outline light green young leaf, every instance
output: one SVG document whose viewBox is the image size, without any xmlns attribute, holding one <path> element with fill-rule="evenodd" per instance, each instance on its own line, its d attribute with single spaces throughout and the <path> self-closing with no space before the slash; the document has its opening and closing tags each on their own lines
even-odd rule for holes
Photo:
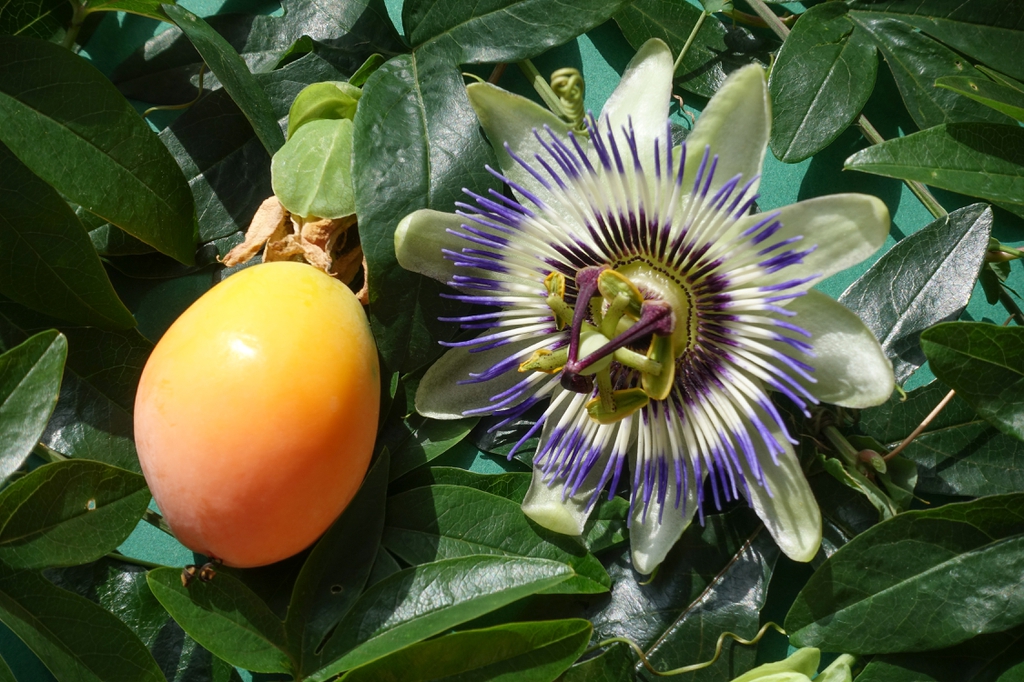
<svg viewBox="0 0 1024 682">
<path fill-rule="evenodd" d="M 298 128 L 304 124 L 318 119 L 345 119 L 354 120 L 359 98 L 362 94 L 359 88 L 342 81 L 331 81 L 312 84 L 303 89 L 296 97 L 289 110 L 288 133 L 289 140 Z"/>
<path fill-rule="evenodd" d="M 313 120 L 303 124 L 272 159 L 272 182 L 275 195 L 290 213 L 304 217 L 339 218 L 356 213 L 352 179 L 352 150 L 353 122 L 346 118 Z"/>
</svg>

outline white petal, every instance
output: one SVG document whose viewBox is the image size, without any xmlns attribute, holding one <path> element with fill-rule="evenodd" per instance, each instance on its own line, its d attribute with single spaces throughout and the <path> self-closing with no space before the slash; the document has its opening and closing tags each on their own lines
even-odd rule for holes
<svg viewBox="0 0 1024 682">
<path fill-rule="evenodd" d="M 892 365 L 873 334 L 853 312 L 824 294 L 811 289 L 803 296 L 793 300 L 786 308 L 798 314 L 789 320 L 811 334 L 810 341 L 815 357 L 796 355 L 792 348 L 774 342 L 772 346 L 814 367 L 813 376 L 818 383 L 800 382 L 820 401 L 845 407 L 864 408 L 878 405 L 889 399 L 895 387 Z"/>
<path fill-rule="evenodd" d="M 630 536 L 633 569 L 642 574 L 649 575 L 663 562 L 667 554 L 676 543 L 690 524 L 697 509 L 697 485 L 694 480 L 692 471 L 687 467 L 686 495 L 682 502 L 682 508 L 676 508 L 676 492 L 673 477 L 669 483 L 661 523 L 658 522 L 658 516 L 662 511 L 662 505 L 657 504 L 656 493 L 652 497 L 648 510 L 646 523 L 642 522 L 643 514 L 643 503 L 638 500 L 631 517 Z"/>
<path fill-rule="evenodd" d="M 742 174 L 747 181 L 761 172 L 770 133 L 771 113 L 764 70 L 759 65 L 751 64 L 732 73 L 708 103 L 686 140 L 687 154 L 684 187 L 691 188 L 706 147 L 710 146 L 711 154 L 719 157 L 711 190 L 715 190 L 737 174 Z"/>
<path fill-rule="evenodd" d="M 471 373 L 479 374 L 489 369 L 502 360 L 532 344 L 538 345 L 535 338 L 472 353 L 465 347 L 452 348 L 433 364 L 420 381 L 415 398 L 416 411 L 426 417 L 436 419 L 458 419 L 464 417 L 467 410 L 483 408 L 490 404 L 490 398 L 510 388 L 528 376 L 514 370 L 506 372 L 488 381 L 461 384 L 457 383 L 469 378 Z M 542 340 L 539 345 L 543 345 L 548 341 Z"/>
<path fill-rule="evenodd" d="M 454 262 L 444 257 L 443 249 L 459 251 L 468 244 L 465 240 L 447 231 L 449 229 L 460 230 L 467 218 L 453 214 L 426 209 L 421 209 L 404 217 L 396 229 L 394 237 L 397 260 L 404 269 L 424 275 L 445 283 L 449 282 L 456 269 Z M 459 268 L 460 274 L 467 274 L 468 268 Z"/>
<path fill-rule="evenodd" d="M 762 420 L 783 448 L 784 452 L 778 455 L 778 464 L 774 464 L 765 446 L 755 437 L 755 444 L 758 460 L 761 464 L 766 487 L 759 485 L 748 468 L 744 458 L 740 458 L 749 487 L 748 500 L 783 552 L 795 561 L 808 562 L 815 556 L 821 543 L 822 531 L 822 522 L 819 508 L 792 447 L 770 417 L 763 415 Z"/>
<path fill-rule="evenodd" d="M 604 130 L 604 120 L 608 119 L 621 149 L 627 149 L 626 140 L 622 133 L 623 128 L 629 129 L 630 123 L 635 134 L 638 152 L 643 168 L 649 172 L 654 172 L 654 139 L 666 137 L 669 107 L 672 93 L 673 59 L 670 48 L 660 39 L 651 39 L 644 43 L 627 66 L 618 85 L 604 105 L 601 115 L 602 130 Z"/>
<path fill-rule="evenodd" d="M 535 161 L 535 154 L 549 157 L 535 135 L 534 130 L 549 140 L 544 128 L 546 124 L 560 139 L 565 140 L 570 127 L 560 118 L 548 110 L 532 101 L 487 83 L 475 83 L 467 86 L 468 97 L 496 154 L 501 171 L 507 178 L 551 205 L 548 190 L 535 178 L 511 157 L 504 147 L 506 141 L 516 155 L 543 173 L 542 168 Z"/>
<path fill-rule="evenodd" d="M 782 226 L 766 244 L 802 236 L 802 240 L 787 248 L 801 250 L 816 246 L 815 250 L 803 258 L 803 262 L 786 267 L 776 273 L 766 275 L 766 284 L 816 275 L 825 278 L 863 261 L 882 246 L 889 234 L 890 218 L 886 205 L 876 197 L 862 194 L 837 194 L 806 200 L 777 209 Z M 730 234 L 738 234 L 765 218 L 767 214 L 761 213 L 744 217 L 730 230 Z"/>
<path fill-rule="evenodd" d="M 769 682 L 799 680 L 807 680 L 816 674 L 820 660 L 820 652 L 817 648 L 808 647 L 799 649 L 786 659 L 761 665 L 736 678 L 731 682 Z M 774 675 L 781 675 L 784 677 L 769 677 Z"/>
<path fill-rule="evenodd" d="M 564 484 L 560 483 L 550 486 L 544 482 L 542 472 L 535 467 L 531 484 L 521 508 L 527 516 L 540 525 L 552 531 L 568 535 L 581 535 L 590 513 L 586 506 L 593 491 L 593 486 L 590 486 L 585 495 L 583 490 L 563 501 Z M 583 488 L 588 488 L 585 482 Z"/>
</svg>

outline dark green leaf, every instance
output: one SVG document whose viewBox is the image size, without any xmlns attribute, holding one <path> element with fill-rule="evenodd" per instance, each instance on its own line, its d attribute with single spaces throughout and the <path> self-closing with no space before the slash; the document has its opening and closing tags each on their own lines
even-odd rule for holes
<svg viewBox="0 0 1024 682">
<path fill-rule="evenodd" d="M 233 667 L 201 647 L 177 625 L 153 595 L 146 581 L 146 570 L 137 566 L 106 558 L 87 565 L 46 571 L 46 576 L 56 585 L 88 599 L 116 616 L 135 633 L 149 649 L 169 682 L 241 682 L 241 678 Z"/>
<path fill-rule="evenodd" d="M 118 228 L 105 222 L 97 227 L 91 228 L 85 223 L 83 213 L 88 216 L 92 216 L 102 221 L 97 217 L 80 210 L 75 212 L 89 231 L 89 237 L 95 250 L 102 256 L 136 255 L 153 253 L 155 249 L 135 238 Z"/>
<path fill-rule="evenodd" d="M 477 424 L 479 418 L 469 418 L 458 420 L 433 420 L 414 414 L 403 420 L 400 426 L 396 426 L 387 433 L 382 440 L 389 440 L 399 435 L 403 439 L 392 447 L 392 461 L 391 476 L 393 480 L 437 458 L 462 441 Z"/>
<path fill-rule="evenodd" d="M 551 589 L 551 593 L 598 593 L 607 591 L 610 584 L 606 572 L 579 539 L 553 532 L 539 526 L 524 515 L 518 503 L 473 488 L 451 485 L 433 485 L 392 496 L 389 500 L 382 543 L 393 553 L 411 565 L 415 565 L 443 559 L 477 555 L 544 558 L 570 565 L 577 575 Z"/>
<path fill-rule="evenodd" d="M 203 646 L 229 663 L 258 672 L 290 672 L 293 666 L 288 656 L 286 638 L 283 624 L 258 597 L 242 583 L 230 575 L 220 574 L 207 583 L 195 579 L 188 588 L 182 586 L 181 571 L 175 568 L 160 568 L 149 571 L 147 581 L 157 599 L 186 632 Z"/>
<path fill-rule="evenodd" d="M 321 682 L 342 671 L 360 666 L 522 598 L 554 586 L 575 575 L 567 565 L 548 560 L 475 556 L 440 561 L 403 570 L 370 587 L 360 598 L 326 644 L 323 657 L 333 662 L 309 677 L 312 682 Z"/>
<path fill-rule="evenodd" d="M 547 682 L 554 679 L 571 665 L 587 646 L 592 629 L 588 621 L 579 619 L 525 623 L 515 623 L 484 629 L 459 632 L 410 646 L 352 671 L 341 678 L 341 682 L 407 682 L 489 680 L 514 680 L 518 682 Z"/>
<path fill-rule="evenodd" d="M 1024 204 L 1024 129 L 1016 125 L 1000 125 L 981 123 L 965 123 L 940 126 L 868 147 L 847 159 L 845 168 L 901 179 L 917 180 L 933 186 L 993 201 L 1014 204 Z"/>
<path fill-rule="evenodd" d="M 1005 72 L 1014 77 L 1024 79 L 1024 44 L 1020 39 L 1020 28 L 1024 19 L 1024 5 L 1003 0 L 929 0 L 925 3 L 918 0 L 895 0 L 885 1 L 866 0 L 851 3 L 852 7 L 871 17 L 898 19 L 918 28 L 958 50 Z"/>
<path fill-rule="evenodd" d="M 449 211 L 463 198 L 462 187 L 481 193 L 497 185 L 484 166 L 495 163 L 492 150 L 479 131 L 479 123 L 468 101 L 463 81 L 449 55 L 423 48 L 415 54 L 392 58 L 367 80 L 356 116 L 354 143 L 355 189 L 360 240 L 368 266 L 371 327 L 388 371 L 410 371 L 434 359 L 441 349 L 436 342 L 451 337 L 456 326 L 438 321 L 439 316 L 454 316 L 462 307 L 440 297 L 444 285 L 401 269 L 394 254 L 394 230 L 401 218 L 420 207 Z"/>
<path fill-rule="evenodd" d="M 289 212 L 302 217 L 339 218 L 353 214 L 355 210 L 352 180 L 352 145 L 353 123 L 347 119 L 309 121 L 302 126 L 274 156 L 272 166 L 272 181 L 275 195 Z"/>
<path fill-rule="evenodd" d="M 164 682 L 165 678 L 153 657 L 136 635 L 114 615 L 85 598 L 56 587 L 35 571 L 14 571 L 0 564 L 0 620 L 28 645 L 58 680 L 81 682 Z"/>
<path fill-rule="evenodd" d="M 4 259 L 0 269 L 0 293 L 36 310 L 77 324 L 119 329 L 135 327 L 135 319 L 118 298 L 83 226 L 73 211 L 55 190 L 25 167 L 7 148 L 0 144 L 0 251 Z"/>
<path fill-rule="evenodd" d="M 982 78 L 981 74 L 957 54 L 902 22 L 891 19 L 873 19 L 851 12 L 852 20 L 873 39 L 889 65 L 907 109 L 919 127 L 925 128 L 946 123 L 973 121 L 986 121 L 996 123 L 1009 123 L 1007 116 L 953 92 L 934 87 L 936 79 L 946 76 L 963 76 Z"/>
<path fill-rule="evenodd" d="M 290 647 L 300 674 L 310 673 L 325 663 L 317 655 L 324 640 L 353 605 L 366 583 L 380 549 L 380 538 L 383 530 L 389 459 L 386 453 L 377 459 L 358 492 L 343 513 L 319 541 L 304 563 L 294 586 L 285 621 L 285 628 Z"/>
<path fill-rule="evenodd" d="M 975 100 L 1019 121 L 1024 122 L 1024 93 L 1011 87 L 980 78 L 965 76 L 952 76 L 937 79 L 936 87 L 945 88 L 957 93 Z"/>
<path fill-rule="evenodd" d="M 60 388 L 67 347 L 66 337 L 54 331 L 40 333 L 0 355 L 0 476 L 0 481 L 5 480 L 22 465 L 41 436 L 53 411 Z"/>
<path fill-rule="evenodd" d="M 270 159 L 247 120 L 225 91 L 221 90 L 205 96 L 159 135 L 182 168 L 189 181 L 196 202 L 201 241 L 217 239 L 246 228 L 260 203 L 273 193 L 270 170 Z M 340 78 L 342 74 L 316 55 L 309 55 L 279 70 L 266 74 L 257 74 L 256 78 L 267 93 L 279 122 L 285 117 L 295 96 L 309 83 Z"/>
<path fill-rule="evenodd" d="M 132 410 L 139 377 L 153 347 L 137 330 L 107 331 L 86 327 L 72 327 L 61 325 L 61 329 L 68 339 L 67 366 L 110 400 L 126 410 Z M 0 299 L 0 340 L 5 348 L 21 342 L 28 336 L 58 325 L 57 321 L 38 314 L 6 300 Z"/>
<path fill-rule="evenodd" d="M 997 430 L 976 414 L 973 408 L 957 395 L 903 451 L 903 456 L 917 464 L 919 473 L 917 488 L 918 493 L 963 496 L 978 496 L 1024 491 L 1024 443 Z M 949 390 L 938 381 L 911 391 L 904 402 L 897 396 L 881 406 L 861 411 L 860 428 L 892 448 L 906 438 L 938 404 Z"/>
<path fill-rule="evenodd" d="M 70 22 L 73 8 L 65 0 L 35 0 L 31 2 L 12 0 L 7 0 L 0 8 L 0 35 L 17 35 L 45 40 L 50 40 L 62 34 Z"/>
<path fill-rule="evenodd" d="M 978 636 L 954 647 L 920 654 L 895 654 L 875 657 L 857 678 L 857 682 L 1018 682 L 1024 672 L 1024 628 L 1018 627 L 1004 632 Z"/>
<path fill-rule="evenodd" d="M 347 81 L 352 86 L 360 88 L 364 85 L 369 76 L 384 64 L 386 60 L 383 55 L 375 53 L 369 56 L 366 60 Z"/>
<path fill-rule="evenodd" d="M 511 500 L 518 504 L 522 503 L 531 483 L 532 474 L 525 472 L 513 472 L 485 475 L 454 467 L 439 467 L 422 470 L 402 481 L 414 486 L 447 485 L 471 487 L 484 492 Z"/>
<path fill-rule="evenodd" d="M 85 5 L 87 12 L 102 11 L 120 11 L 143 16 L 162 21 L 167 21 L 167 17 L 161 10 L 161 0 L 86 0 Z"/>
<path fill-rule="evenodd" d="M 170 154 L 134 110 L 100 72 L 83 59 L 58 45 L 17 37 L 0 37 L 0 51 L 5 55 L 0 65 L 0 140 L 34 172 L 64 196 L 174 258 L 189 263 L 193 258 L 195 217 L 193 203 L 186 182 Z"/>
<path fill-rule="evenodd" d="M 284 137 L 266 93 L 262 90 L 245 63 L 231 45 L 202 19 L 177 5 L 163 4 L 162 9 L 187 36 L 247 119 L 268 153 L 272 155 L 284 144 Z"/>
<path fill-rule="evenodd" d="M 857 314 L 880 341 L 883 350 L 892 361 L 897 382 L 902 383 L 926 360 L 917 342 L 921 331 L 938 322 L 956 318 L 967 305 L 987 247 L 992 220 L 992 210 L 981 203 L 955 210 L 902 240 L 872 266 L 840 296 L 838 301 Z"/>
<path fill-rule="evenodd" d="M 319 3 L 291 0 L 283 0 L 284 16 L 218 15 L 207 18 L 207 22 L 229 42 L 254 73 L 265 72 L 275 68 L 286 51 L 304 35 L 317 41 L 317 51 L 345 74 L 353 73 L 371 53 L 378 52 L 390 56 L 407 50 L 391 24 L 383 0 L 348 0 L 343 3 Z M 114 70 L 113 81 L 127 97 L 160 104 L 175 104 L 192 99 L 196 95 L 197 75 L 203 60 L 177 27 L 156 35 Z M 216 79 L 207 72 L 204 87 L 215 87 Z M 345 80 L 342 76 L 320 80 Z"/>
<path fill-rule="evenodd" d="M 703 527 L 696 522 L 683 535 L 652 578 L 636 574 L 630 566 L 627 549 L 609 568 L 613 583 L 610 601 L 590 615 L 598 639 L 621 636 L 630 638 L 643 648 L 656 669 L 663 670 L 712 659 L 719 633 L 729 631 L 744 637 L 754 636 L 758 629 L 760 612 L 778 553 L 777 547 L 751 510 L 741 508 L 726 514 L 708 516 Z M 727 638 L 721 658 L 715 664 L 696 673 L 690 679 L 694 682 L 727 682 L 756 665 L 756 650 L 731 643 Z"/>
<path fill-rule="evenodd" d="M 597 656 L 575 665 L 564 673 L 558 682 L 632 682 L 636 679 L 633 671 L 634 657 L 631 651 L 625 644 L 616 643 Z"/>
<path fill-rule="evenodd" d="M 378 546 L 378 551 L 372 566 L 366 585 L 371 586 L 398 572 L 402 569 L 395 558 L 382 546 Z"/>
<path fill-rule="evenodd" d="M 794 646 L 813 646 L 856 654 L 921 651 L 953 645 L 979 634 L 1004 630 L 1024 622 L 1024 588 L 1019 579 L 1024 563 L 1024 493 L 984 498 L 922 511 L 909 511 L 879 524 L 850 541 L 822 565 L 799 594 L 784 624 Z M 913 623 L 912 627 L 893 627 L 893 623 Z"/>
<path fill-rule="evenodd" d="M 811 8 L 800 17 L 780 51 L 769 80 L 769 92 L 773 103 L 772 150 L 780 160 L 791 163 L 803 160 L 823 149 L 848 127 L 860 112 L 873 90 L 877 68 L 877 59 L 873 43 L 850 19 L 846 6 L 841 3 L 825 3 Z"/>
<path fill-rule="evenodd" d="M 954 390 L 983 417 L 1006 434 L 1024 441 L 1024 329 L 1017 327 L 1002 327 L 991 324 L 963 322 L 942 324 L 927 330 L 921 335 L 921 343 L 932 370 L 938 379 Z"/>
<path fill-rule="evenodd" d="M 15 569 L 33 569 L 80 564 L 96 560 L 117 547 L 131 534 L 147 507 L 150 497 L 144 478 L 140 475 L 101 463 L 85 460 L 68 460 L 43 466 L 11 484 L 0 495 L 0 561 Z"/>
<path fill-rule="evenodd" d="M 725 24 L 714 17 L 707 16 L 674 75 L 682 88 L 705 97 L 710 97 L 721 85 L 728 73 L 752 61 L 768 63 L 770 45 L 743 28 Z M 633 48 L 637 49 L 650 38 L 660 38 L 668 44 L 674 54 L 679 55 L 702 12 L 688 2 L 677 2 L 673 0 L 635 0 L 615 15 L 614 19 Z"/>
<path fill-rule="evenodd" d="M 462 0 L 407 0 L 403 5 L 403 23 L 410 42 L 417 49 L 431 42 L 431 50 L 443 50 L 449 53 L 454 63 L 483 63 L 515 61 L 533 57 L 552 47 L 562 44 L 606 21 L 629 0 L 569 0 L 555 4 L 539 0 L 489 0 L 483 3 L 467 3 Z M 508 36 L 516 36 L 516 40 L 509 40 Z"/>
</svg>

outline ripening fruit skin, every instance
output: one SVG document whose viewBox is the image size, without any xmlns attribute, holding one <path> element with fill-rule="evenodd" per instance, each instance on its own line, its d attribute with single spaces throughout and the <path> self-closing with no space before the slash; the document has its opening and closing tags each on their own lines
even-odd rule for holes
<svg viewBox="0 0 1024 682">
<path fill-rule="evenodd" d="M 174 323 L 157 344 L 143 371 L 135 403 L 135 436 L 142 469 L 157 504 L 178 540 L 186 547 L 239 568 L 264 565 L 289 557 L 313 543 L 342 512 L 361 484 L 372 453 L 378 421 L 380 384 L 377 354 L 364 311 L 349 288 L 311 266 L 290 261 L 259 264 L 232 275 L 201 297 Z"/>
</svg>

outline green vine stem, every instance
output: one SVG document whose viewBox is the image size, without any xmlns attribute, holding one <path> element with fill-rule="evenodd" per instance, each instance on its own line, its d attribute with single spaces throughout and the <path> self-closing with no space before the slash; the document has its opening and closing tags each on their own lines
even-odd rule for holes
<svg viewBox="0 0 1024 682">
<path fill-rule="evenodd" d="M 54 463 L 68 460 L 69 458 L 65 455 L 55 450 L 40 442 L 38 442 L 33 448 L 32 453 L 43 459 L 49 463 Z"/>
<path fill-rule="evenodd" d="M 677 71 L 684 58 L 696 37 L 704 21 L 708 15 L 708 11 L 702 11 L 686 41 L 674 63 L 673 70 L 673 74 Z"/>
<path fill-rule="evenodd" d="M 889 461 L 902 452 L 913 440 L 917 438 L 938 414 L 945 408 L 955 395 L 955 391 L 950 390 L 942 400 L 937 405 L 907 437 L 895 448 L 883 457 L 884 461 Z"/>
<path fill-rule="evenodd" d="M 87 9 L 84 3 L 77 2 L 74 0 L 70 0 L 73 10 L 73 14 L 71 23 L 62 41 L 62 45 L 69 50 L 73 48 L 78 35 L 88 13 Z"/>
<path fill-rule="evenodd" d="M 520 69 L 551 111 L 555 113 L 564 119 L 569 120 L 568 115 L 565 111 L 559 98 L 552 89 L 545 78 L 542 76 L 531 60 L 527 59 L 516 63 Z"/>
<path fill-rule="evenodd" d="M 155 527 L 173 537 L 173 533 L 170 527 L 162 516 L 158 513 L 148 508 L 143 515 L 142 519 Z"/>
<path fill-rule="evenodd" d="M 697 671 L 711 666 L 720 658 L 725 638 L 728 637 L 740 644 L 746 646 L 757 644 L 770 627 L 785 636 L 785 630 L 775 623 L 769 621 L 759 630 L 753 638 L 748 640 L 730 632 L 722 632 L 717 641 L 714 656 L 710 660 L 666 671 L 660 671 L 653 667 L 642 648 L 631 639 L 624 637 L 611 637 L 588 649 L 587 654 L 615 643 L 624 643 L 631 647 L 638 656 L 647 670 L 655 676 L 664 677 L 678 675 Z"/>
<path fill-rule="evenodd" d="M 128 556 L 116 551 L 114 551 L 104 555 L 108 558 L 113 560 L 138 566 L 148 570 L 162 567 L 163 565 Z"/>
</svg>

